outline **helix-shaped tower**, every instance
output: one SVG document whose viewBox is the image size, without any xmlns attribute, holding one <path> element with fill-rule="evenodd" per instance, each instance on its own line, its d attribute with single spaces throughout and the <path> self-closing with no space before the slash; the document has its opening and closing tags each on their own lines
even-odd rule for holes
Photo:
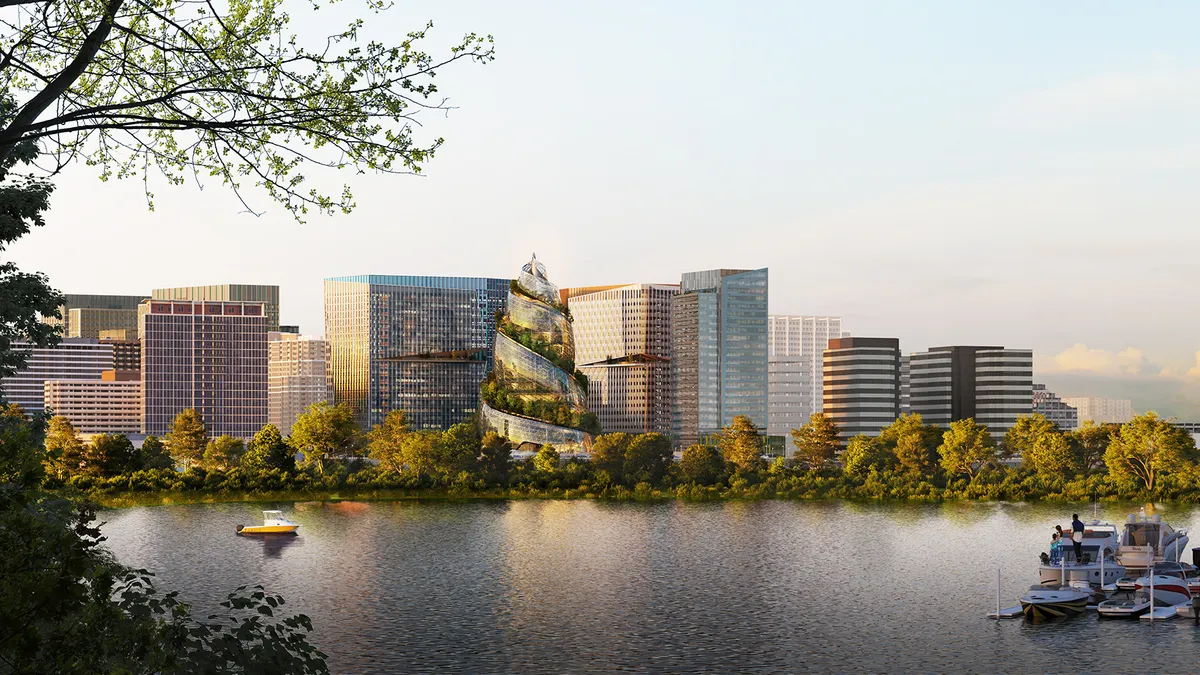
<svg viewBox="0 0 1200 675">
<path fill-rule="evenodd" d="M 513 281 L 507 299 L 507 310 L 498 318 L 492 370 L 481 385 L 481 422 L 484 428 L 509 438 L 515 448 L 552 445 L 561 452 L 585 452 L 590 448 L 593 434 L 600 433 L 596 417 L 586 410 L 587 379 L 575 368 L 573 336 L 569 311 L 560 301 L 557 287 L 548 280 L 544 266 L 534 257 L 523 266 L 519 279 Z"/>
</svg>

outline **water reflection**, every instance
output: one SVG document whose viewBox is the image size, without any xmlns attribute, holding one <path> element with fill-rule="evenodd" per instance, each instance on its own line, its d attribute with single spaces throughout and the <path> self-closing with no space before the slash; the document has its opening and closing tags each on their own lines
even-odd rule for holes
<svg viewBox="0 0 1200 675">
<path fill-rule="evenodd" d="M 279 504 L 301 524 L 300 536 L 264 538 L 232 544 L 233 530 L 266 505 L 202 505 L 105 511 L 103 531 L 121 562 L 157 572 L 163 587 L 181 590 L 201 615 L 238 585 L 260 584 L 286 598 L 288 611 L 308 613 L 316 628 L 315 640 L 336 673 L 797 672 L 1043 671 L 1067 657 L 1072 670 L 1085 671 L 1190 670 L 1200 631 L 1185 620 L 1150 627 L 1128 622 L 1098 622 L 1094 615 L 1041 625 L 990 621 L 982 615 L 995 605 L 996 568 L 1003 568 L 1003 600 L 1009 605 L 1036 580 L 1037 554 L 1046 549 L 1048 530 L 1075 511 L 1090 521 L 1091 507 L 1071 504 L 911 504 L 779 502 L 630 504 L 581 501 L 434 503 L 404 501 Z M 1156 507 L 1165 520 L 1182 529 L 1198 514 L 1192 506 Z M 1098 518 L 1119 524 L 1142 505 L 1101 505 Z"/>
<path fill-rule="evenodd" d="M 261 542 L 261 547 L 265 556 L 269 558 L 280 558 L 284 549 L 297 543 L 300 539 L 298 535 L 294 533 L 285 533 L 283 534 L 273 534 L 245 535 L 243 538 L 254 541 Z"/>
</svg>

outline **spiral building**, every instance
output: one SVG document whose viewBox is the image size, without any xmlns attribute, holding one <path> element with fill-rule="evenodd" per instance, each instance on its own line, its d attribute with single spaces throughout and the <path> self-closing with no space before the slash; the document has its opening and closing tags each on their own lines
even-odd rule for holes
<svg viewBox="0 0 1200 675">
<path fill-rule="evenodd" d="M 586 379 L 574 366 L 574 342 L 569 313 L 559 301 L 559 289 L 546 278 L 545 268 L 534 256 L 510 287 L 505 313 L 498 318 L 492 370 L 482 384 L 481 422 L 485 428 L 508 438 L 514 447 L 552 445 L 561 452 L 581 452 L 590 449 L 593 434 L 600 432 L 595 416 L 586 411 Z"/>
</svg>

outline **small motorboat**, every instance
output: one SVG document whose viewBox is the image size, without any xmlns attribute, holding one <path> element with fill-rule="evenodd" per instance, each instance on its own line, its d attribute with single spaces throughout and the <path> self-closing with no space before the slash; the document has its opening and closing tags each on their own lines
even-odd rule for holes
<svg viewBox="0 0 1200 675">
<path fill-rule="evenodd" d="M 1145 593 L 1148 599 L 1151 594 L 1151 581 L 1153 581 L 1153 598 L 1155 607 L 1170 606 L 1191 602 L 1191 595 L 1188 582 L 1179 577 L 1162 574 L 1154 574 L 1153 577 L 1148 576 L 1137 579 L 1134 586 L 1138 592 Z"/>
<path fill-rule="evenodd" d="M 1135 618 L 1149 611 L 1151 605 L 1148 592 L 1143 593 L 1130 590 L 1121 590 L 1097 606 L 1098 615 L 1102 618 Z"/>
<path fill-rule="evenodd" d="M 1064 617 L 1079 614 L 1085 611 L 1091 594 L 1078 588 L 1067 586 L 1035 585 L 1024 595 L 1019 600 L 1024 616 L 1029 619 L 1041 620 Z"/>
<path fill-rule="evenodd" d="M 300 525 L 285 518 L 282 511 L 274 510 L 263 511 L 264 523 L 260 526 L 246 526 L 238 525 L 236 534 L 243 535 L 295 534 Z"/>
</svg>

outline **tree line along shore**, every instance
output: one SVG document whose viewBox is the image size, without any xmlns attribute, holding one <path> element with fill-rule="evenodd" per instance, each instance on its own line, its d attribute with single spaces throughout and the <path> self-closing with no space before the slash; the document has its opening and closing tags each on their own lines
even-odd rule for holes
<svg viewBox="0 0 1200 675">
<path fill-rule="evenodd" d="M 1086 423 L 1077 430 L 1063 431 L 1040 415 L 1022 416 L 998 443 L 985 427 L 968 418 L 942 428 L 924 423 L 919 415 L 903 415 L 876 436 L 858 435 L 842 443 L 836 423 L 820 412 L 791 434 L 792 457 L 764 457 L 764 434 L 747 417 L 737 417 L 707 444 L 687 447 L 677 462 L 669 438 L 660 434 L 603 433 L 595 438 L 589 457 L 562 457 L 551 445 L 516 460 L 508 440 L 493 433 L 481 434 L 472 419 L 443 431 L 410 429 L 403 411 L 395 411 L 363 434 L 348 404 L 316 404 L 299 417 L 287 439 L 272 425 L 266 425 L 247 443 L 229 436 L 210 437 L 198 412 L 190 409 L 180 413 L 162 439 L 150 436 L 138 450 L 124 435 L 99 435 L 84 443 L 64 417 L 52 417 L 45 423 L 44 462 L 47 488 L 110 506 L 198 501 L 262 501 L 270 499 L 475 498 L 738 499 L 1055 500 L 1115 500 L 1200 501 L 1200 455 L 1191 434 L 1151 412 L 1120 425 Z"/>
</svg>

